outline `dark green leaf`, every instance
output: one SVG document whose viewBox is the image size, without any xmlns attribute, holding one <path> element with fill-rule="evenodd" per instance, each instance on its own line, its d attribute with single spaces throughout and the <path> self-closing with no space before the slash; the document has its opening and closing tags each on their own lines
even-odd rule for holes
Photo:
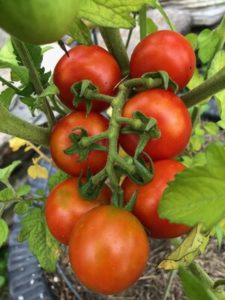
<svg viewBox="0 0 225 300">
<path fill-rule="evenodd" d="M 0 169 L 0 181 L 2 181 L 4 183 L 8 183 L 8 180 L 11 175 L 11 174 L 20 163 L 21 165 L 21 161 L 17 160 L 16 161 L 12 161 L 14 162 L 12 163 L 8 166 L 4 168 Z"/>
<path fill-rule="evenodd" d="M 5 243 L 8 237 L 9 230 L 8 227 L 7 223 L 2 219 L 0 219 L 0 247 Z"/>
<path fill-rule="evenodd" d="M 7 89 L 2 92 L 1 92 L 0 96 L 0 100 L 1 104 L 2 104 L 8 109 L 10 105 L 12 100 L 13 100 L 14 95 L 16 94 L 15 90 L 11 88 L 7 88 Z"/>
<path fill-rule="evenodd" d="M 14 201 L 15 199 L 15 191 L 10 187 L 8 187 L 0 191 L 0 202 L 5 202 Z"/>
<path fill-rule="evenodd" d="M 24 215 L 29 209 L 29 205 L 27 203 L 23 202 L 19 202 L 15 205 L 14 210 L 14 212 L 19 215 Z"/>
</svg>

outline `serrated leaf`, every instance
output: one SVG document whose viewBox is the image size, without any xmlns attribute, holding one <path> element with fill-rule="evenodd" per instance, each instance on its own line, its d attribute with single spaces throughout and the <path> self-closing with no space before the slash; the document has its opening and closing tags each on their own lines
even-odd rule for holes
<svg viewBox="0 0 225 300">
<path fill-rule="evenodd" d="M 197 256 L 204 252 L 205 249 L 209 241 L 209 234 L 205 235 L 201 233 L 201 226 L 195 226 L 189 234 L 180 245 L 161 262 L 158 267 L 166 270 L 177 269 L 182 266 L 184 267 L 189 265 Z"/>
<path fill-rule="evenodd" d="M 9 230 L 8 227 L 7 223 L 2 219 L 0 219 L 0 247 L 5 243 L 8 237 Z"/>
<path fill-rule="evenodd" d="M 53 174 L 48 180 L 48 186 L 50 190 L 51 191 L 56 185 L 65 180 L 69 178 L 69 175 L 60 170 L 59 170 Z"/>
<path fill-rule="evenodd" d="M 15 200 L 15 193 L 13 189 L 9 187 L 6 188 L 0 191 L 0 202 L 7 202 Z"/>
<path fill-rule="evenodd" d="M 23 215 L 29 210 L 29 205 L 27 203 L 23 202 L 18 202 L 14 207 L 14 211 L 16 214 Z"/>
<path fill-rule="evenodd" d="M 4 183 L 8 183 L 8 180 L 11 175 L 11 174 L 20 163 L 21 165 L 21 161 L 17 160 L 13 162 L 8 166 L 4 168 L 0 169 L 0 181 L 2 181 Z"/>
<path fill-rule="evenodd" d="M 59 91 L 56 85 L 52 84 L 50 84 L 38 97 L 40 98 L 49 96 L 58 94 L 59 92 Z"/>
<path fill-rule="evenodd" d="M 204 224 L 206 229 L 211 229 L 216 224 L 222 220 L 225 214 L 225 151 L 224 147 L 215 143 L 209 145 L 205 151 L 206 159 L 206 164 L 202 166 L 196 166 L 192 168 L 186 169 L 176 176 L 176 180 L 169 183 L 169 187 L 165 191 L 159 205 L 159 213 L 161 218 L 169 219 L 171 222 L 176 223 L 186 224 L 190 226 L 193 226 L 200 223 Z"/>
<path fill-rule="evenodd" d="M 217 296 L 214 293 L 204 282 L 200 280 L 189 271 L 185 270 L 184 268 L 180 269 L 179 273 L 182 283 L 184 290 L 189 300 L 198 300 L 202 299 L 207 300 L 218 300 Z"/>
<path fill-rule="evenodd" d="M 188 34 L 184 37 L 189 41 L 192 46 L 193 49 L 196 50 L 198 46 L 198 38 L 197 34 L 191 33 Z"/>
<path fill-rule="evenodd" d="M 146 0 L 112 0 L 108 1 L 102 0 L 87 0 L 81 2 L 79 12 L 79 17 L 86 19 L 98 25 L 107 27 L 118 28 L 130 28 L 135 25 L 133 17 L 131 15 L 132 12 L 139 11 L 144 4 L 148 4 L 152 1 Z"/>
<path fill-rule="evenodd" d="M 16 94 L 14 89 L 10 88 L 9 88 L 5 89 L 5 90 L 1 92 L 0 96 L 0 100 L 1 104 L 7 108 L 8 109 L 15 94 Z"/>
<path fill-rule="evenodd" d="M 34 179 L 38 178 L 42 178 L 47 179 L 48 177 L 48 169 L 44 167 L 37 164 L 30 166 L 27 171 L 28 175 L 32 178 Z"/>
<path fill-rule="evenodd" d="M 32 208 L 29 212 L 24 218 L 21 222 L 22 228 L 17 240 L 21 241 L 28 240 L 28 244 L 31 251 L 37 258 L 41 266 L 47 271 L 51 272 L 55 271 L 56 265 L 58 259 L 60 254 L 60 250 L 58 242 L 53 238 L 48 229 L 45 222 L 45 219 L 43 210 L 39 208 Z"/>
<path fill-rule="evenodd" d="M 29 185 L 22 185 L 24 186 L 20 186 L 16 191 L 17 198 L 18 197 L 19 197 L 29 194 L 31 190 L 31 186 Z"/>
<path fill-rule="evenodd" d="M 68 33 L 73 39 L 81 44 L 86 45 L 91 45 L 92 43 L 90 31 L 86 24 L 81 20 L 77 18 L 76 18 L 71 28 L 70 29 L 69 33 Z"/>
</svg>

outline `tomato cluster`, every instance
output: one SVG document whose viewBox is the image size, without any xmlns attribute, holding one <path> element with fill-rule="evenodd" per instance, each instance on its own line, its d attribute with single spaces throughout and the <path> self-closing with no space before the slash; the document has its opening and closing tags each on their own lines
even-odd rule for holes
<svg viewBox="0 0 225 300">
<path fill-rule="evenodd" d="M 67 152 L 76 136 L 85 131 L 86 136 L 94 136 L 107 131 L 110 125 L 110 121 L 99 113 L 107 108 L 108 104 L 98 100 L 93 101 L 92 110 L 88 115 L 85 111 L 84 100 L 75 109 L 72 88 L 73 84 L 85 80 L 91 81 L 97 88 L 101 94 L 113 96 L 116 92 L 116 88 L 121 80 L 121 73 L 119 65 L 110 53 L 98 46 L 84 46 L 80 45 L 70 51 L 59 60 L 54 72 L 54 82 L 59 88 L 59 97 L 63 103 L 73 110 L 70 114 L 60 119 L 53 128 L 50 138 L 50 148 L 53 160 L 60 169 L 72 176 L 55 187 L 50 193 L 45 206 L 46 221 L 51 232 L 57 240 L 69 246 L 69 256 L 72 268 L 80 281 L 89 288 L 96 292 L 107 294 L 118 293 L 132 285 L 139 277 L 144 270 L 149 256 L 149 242 L 143 224 L 152 238 L 173 238 L 188 232 L 190 228 L 182 224 L 173 224 L 167 220 L 160 218 L 157 211 L 159 202 L 169 181 L 174 180 L 177 173 L 182 172 L 185 166 L 173 159 L 181 153 L 187 145 L 192 131 L 192 123 L 188 110 L 180 98 L 170 89 L 155 88 L 139 92 L 133 89 L 134 96 L 127 100 L 121 115 L 126 118 L 132 118 L 135 112 L 140 112 L 149 118 L 155 118 L 161 137 L 149 139 L 143 151 L 154 160 L 154 177 L 152 181 L 144 185 L 139 185 L 128 178 L 123 179 L 122 187 L 124 194 L 124 203 L 127 203 L 137 190 L 137 198 L 133 208 L 133 214 L 124 209 L 110 205 L 111 191 L 105 184 L 96 200 L 86 200 L 79 192 L 80 182 L 86 180 L 78 177 L 96 174 L 103 169 L 108 160 L 108 152 L 93 148 L 81 161 L 79 152 Z M 139 77 L 146 73 L 164 71 L 182 88 L 187 84 L 193 74 L 195 66 L 195 55 L 190 45 L 182 35 L 171 31 L 160 31 L 148 36 L 136 46 L 131 57 L 130 64 L 130 77 Z M 140 136 L 136 133 L 121 131 L 118 141 L 121 147 L 130 155 L 134 155 Z M 104 139 L 96 142 L 100 146 L 108 147 L 108 140 Z"/>
</svg>

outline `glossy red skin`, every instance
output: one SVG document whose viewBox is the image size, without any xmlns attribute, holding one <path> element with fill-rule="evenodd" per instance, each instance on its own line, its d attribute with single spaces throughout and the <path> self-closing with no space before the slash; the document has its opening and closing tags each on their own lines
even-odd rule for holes
<svg viewBox="0 0 225 300">
<path fill-rule="evenodd" d="M 150 139 L 144 150 L 147 153 L 151 156 L 153 160 L 158 160 L 172 158 L 182 153 L 187 145 L 191 135 L 192 129 L 192 125 L 191 118 L 187 109 L 182 100 L 171 91 L 159 89 L 152 89 L 138 94 L 131 98 L 125 105 L 122 113 L 124 117 L 132 117 L 133 112 L 139 111 L 145 114 L 146 116 L 155 118 L 157 120 L 158 128 L 160 129 L 161 135 L 158 139 Z M 139 140 L 139 136 L 134 134 L 122 134 L 120 137 L 120 144 L 128 154 L 133 155 Z"/>
<path fill-rule="evenodd" d="M 59 89 L 60 92 L 59 97 L 63 103 L 73 110 L 75 110 L 73 103 L 74 94 L 71 91 L 71 86 L 76 82 L 83 80 L 91 80 L 99 89 L 100 94 L 113 95 L 115 92 L 115 87 L 121 79 L 121 72 L 118 63 L 111 54 L 99 46 L 93 45 L 89 46 L 80 45 L 68 51 L 69 57 L 65 54 L 58 62 L 55 68 L 53 76 L 53 80 L 55 84 Z M 94 100 L 93 103 L 92 111 L 104 111 L 109 105 L 105 102 Z M 86 110 L 85 102 L 81 102 L 76 110 Z"/>
<path fill-rule="evenodd" d="M 170 238 L 174 238 L 183 235 L 191 229 L 188 226 L 179 224 L 174 224 L 165 219 L 160 218 L 157 211 L 159 203 L 162 197 L 163 193 L 167 186 L 168 182 L 174 180 L 176 174 L 184 170 L 185 168 L 182 164 L 176 161 L 172 160 L 163 160 L 155 162 L 154 166 L 155 172 L 153 180 L 149 183 L 143 186 L 138 185 L 133 182 L 127 177 L 124 181 L 122 185 L 124 192 L 124 201 L 128 202 L 133 193 L 136 191 L 138 192 L 136 201 L 133 210 L 133 212 L 147 229 L 148 229 L 151 237 L 156 238 L 165 239 Z"/>
<path fill-rule="evenodd" d="M 86 200 L 79 195 L 78 184 L 78 178 L 74 177 L 65 180 L 56 186 L 49 194 L 45 204 L 45 215 L 47 224 L 50 231 L 55 238 L 60 242 L 64 244 L 68 245 L 70 236 L 73 229 L 80 217 L 92 209 L 98 206 L 103 205 L 109 204 L 111 196 L 111 191 L 106 185 L 104 186 L 96 200 Z"/>
<path fill-rule="evenodd" d="M 86 176 L 89 166 L 93 174 L 98 172 L 105 166 L 107 158 L 107 152 L 99 151 L 94 151 L 90 152 L 87 159 L 83 161 L 79 162 L 79 155 L 77 154 L 68 155 L 64 153 L 64 150 L 71 146 L 71 142 L 68 135 L 72 133 L 74 128 L 81 127 L 85 129 L 90 136 L 98 134 L 103 132 L 108 129 L 108 120 L 103 116 L 93 112 L 87 115 L 86 113 L 81 111 L 82 112 L 73 112 L 59 120 L 56 124 L 50 136 L 50 150 L 53 160 L 58 167 L 65 172 L 71 175 L 75 176 L 79 176 L 81 172 Z M 108 140 L 103 140 L 98 143 L 107 146 L 108 144 Z"/>
<path fill-rule="evenodd" d="M 184 88 L 187 84 L 193 75 L 196 65 L 196 59 L 194 51 L 191 45 L 181 34 L 174 31 L 164 30 L 159 31 L 149 35 L 140 42 L 135 48 L 131 56 L 130 64 L 130 68 L 131 78 L 140 77 L 145 73 L 149 72 L 166 71 L 169 75 L 178 85 L 180 89 Z"/>
<path fill-rule="evenodd" d="M 102 206 L 92 210 L 81 218 L 72 233 L 69 245 L 69 256 L 72 268 L 80 282 L 87 287 L 95 292 L 105 294 L 113 294 L 118 293 L 126 289 L 135 283 L 143 272 L 147 263 L 149 255 L 149 244 L 147 236 L 143 227 L 136 217 L 126 210 L 109 206 Z"/>
</svg>

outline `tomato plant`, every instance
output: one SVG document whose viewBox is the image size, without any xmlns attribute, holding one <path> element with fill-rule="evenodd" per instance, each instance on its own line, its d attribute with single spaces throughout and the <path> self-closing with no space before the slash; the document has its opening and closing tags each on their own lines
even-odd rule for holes
<svg viewBox="0 0 225 300">
<path fill-rule="evenodd" d="M 123 109 L 123 116 L 131 118 L 133 113 L 136 111 L 140 111 L 149 117 L 155 118 L 159 129 L 161 133 L 160 137 L 157 139 L 151 139 L 145 147 L 144 151 L 151 156 L 153 160 L 157 160 L 175 157 L 177 155 L 181 153 L 186 147 L 190 137 L 192 128 L 191 119 L 188 111 L 181 99 L 171 91 L 159 89 L 153 89 L 140 93 L 138 93 L 127 102 Z M 133 155 L 138 144 L 139 138 L 137 134 L 122 134 L 120 138 L 120 143 L 121 145 L 127 153 Z"/>
<path fill-rule="evenodd" d="M 187 233 L 190 229 L 188 226 L 180 224 L 174 224 L 165 219 L 160 218 L 157 211 L 159 202 L 168 184 L 168 182 L 174 180 L 176 174 L 184 170 L 185 167 L 180 163 L 174 160 L 162 160 L 154 163 L 154 169 L 155 171 L 153 180 L 149 183 L 143 186 L 139 186 L 133 182 L 128 178 L 125 179 L 122 185 L 124 192 L 124 200 L 127 202 L 135 191 L 137 191 L 137 198 L 134 207 L 133 211 L 134 213 L 142 223 L 149 231 L 151 237 L 156 238 L 174 238 L 180 236 L 185 233 Z"/>
<path fill-rule="evenodd" d="M 1 10 L 0 11 L 0 27 L 12 35 L 23 41 L 34 44 L 41 44 L 50 43 L 58 40 L 64 36 L 72 25 L 78 10 L 80 0 L 59 0 L 55 1 L 35 0 L 30 1 L 22 0 L 18 1 L 14 0 L 7 1 L 1 0 L 0 3 Z"/>
<path fill-rule="evenodd" d="M 82 171 L 84 175 L 86 175 L 89 167 L 93 174 L 101 170 L 104 166 L 106 162 L 107 157 L 107 153 L 96 150 L 90 152 L 86 160 L 82 161 L 79 161 L 79 155 L 75 153 L 71 155 L 65 153 L 64 151 L 72 145 L 72 141 L 69 139 L 69 135 L 75 132 L 78 133 L 80 132 L 80 128 L 84 128 L 90 136 L 95 135 L 101 133 L 108 128 L 108 120 L 104 117 L 96 113 L 92 112 L 87 116 L 85 112 L 73 112 L 58 121 L 52 131 L 50 138 L 50 149 L 52 157 L 56 165 L 65 172 L 71 175 L 78 176 Z M 107 141 L 102 141 L 98 142 L 101 144 L 107 146 Z"/>
<path fill-rule="evenodd" d="M 152 72 L 162 71 L 166 71 L 171 78 L 177 83 L 180 89 L 184 88 L 192 77 L 195 69 L 196 61 L 195 54 L 193 49 L 191 45 L 182 35 L 177 32 L 166 30 L 162 30 L 156 32 L 149 35 L 139 43 L 138 43 L 133 52 L 131 57 L 130 64 L 130 71 L 132 77 L 139 77 L 145 73 Z"/>
<path fill-rule="evenodd" d="M 92 290 L 99 293 L 108 294 L 118 293 L 132 285 L 144 271 L 149 255 L 149 243 L 145 232 L 139 221 L 128 211 L 110 206 L 102 206 L 92 210 L 81 218 L 72 233 L 69 244 L 69 256 L 72 268 L 80 281 L 86 286 Z"/>
<path fill-rule="evenodd" d="M 71 86 L 75 83 L 84 80 L 89 80 L 96 85 L 99 90 L 102 94 L 111 95 L 115 94 L 117 85 L 121 79 L 121 72 L 118 64 L 111 54 L 101 47 L 96 45 L 88 46 L 81 45 L 72 49 L 59 60 L 54 71 L 54 82 L 58 87 L 60 92 L 59 97 L 63 103 L 67 105 L 71 109 L 75 109 L 73 105 L 74 94 L 71 91 Z M 105 102 L 96 100 L 92 102 L 93 107 L 92 108 L 93 111 L 104 111 L 109 105 Z M 78 105 L 77 110 L 86 110 L 85 102 L 83 101 Z"/>
<path fill-rule="evenodd" d="M 57 185 L 49 194 L 45 204 L 45 215 L 47 224 L 49 229 L 55 238 L 62 243 L 67 245 L 72 231 L 79 218 L 90 210 L 97 206 L 105 204 L 109 204 L 111 195 L 110 189 L 105 185 L 96 200 L 86 200 L 81 197 L 79 193 L 78 186 L 78 177 L 74 177 L 65 180 Z"/>
</svg>

